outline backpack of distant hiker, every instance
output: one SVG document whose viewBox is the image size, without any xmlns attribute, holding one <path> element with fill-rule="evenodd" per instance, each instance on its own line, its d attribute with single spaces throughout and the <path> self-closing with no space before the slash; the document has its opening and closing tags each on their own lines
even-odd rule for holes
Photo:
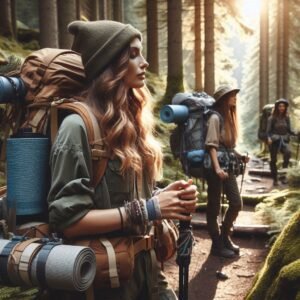
<svg viewBox="0 0 300 300">
<path fill-rule="evenodd" d="M 274 107 L 274 104 L 268 104 L 263 107 L 263 108 L 259 118 L 258 138 L 260 141 L 265 142 L 267 141 L 267 129 L 268 119 L 270 116 Z"/>
<path fill-rule="evenodd" d="M 213 114 L 219 114 L 211 108 L 215 102 L 214 98 L 203 92 L 200 93 L 196 92 L 186 92 L 184 93 L 178 93 L 173 97 L 171 105 L 167 105 L 162 108 L 160 115 L 162 120 L 167 123 L 175 123 L 176 127 L 172 131 L 170 137 L 170 148 L 175 159 L 179 159 L 183 170 L 186 175 L 198 178 L 204 178 L 204 162 L 206 155 L 205 144 L 207 129 L 207 124 L 209 117 Z"/>
</svg>

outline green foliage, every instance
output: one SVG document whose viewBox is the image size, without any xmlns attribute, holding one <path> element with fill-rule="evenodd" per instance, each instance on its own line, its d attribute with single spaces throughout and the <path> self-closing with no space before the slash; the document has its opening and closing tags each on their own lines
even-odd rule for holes
<svg viewBox="0 0 300 300">
<path fill-rule="evenodd" d="M 0 187 L 5 186 L 6 185 L 6 181 L 4 175 L 3 176 L 0 172 Z"/>
<path fill-rule="evenodd" d="M 19 287 L 1 287 L 0 285 L 0 299 L 3 300 L 12 300 L 16 299 L 31 300 L 36 299 L 37 291 L 37 289 L 27 289 Z"/>
<path fill-rule="evenodd" d="M 277 239 L 270 252 L 262 268 L 255 278 L 251 289 L 245 299 L 248 300 L 259 300 L 263 299 L 268 300 L 293 299 L 297 299 L 300 293 L 300 210 L 296 213 L 295 213 Z"/>
<path fill-rule="evenodd" d="M 32 51 L 25 50 L 23 47 L 23 45 L 13 40 L 0 36 L 0 61 L 2 60 L 5 62 L 7 62 L 9 57 L 13 55 L 16 58 L 20 59 L 20 60 L 29 54 Z"/>
<path fill-rule="evenodd" d="M 261 203 L 256 206 L 256 212 L 265 222 L 269 224 L 273 232 L 280 232 L 289 220 L 292 214 L 300 210 L 300 203 L 299 199 L 300 195 L 300 190 L 284 190 L 279 192 L 279 191 L 268 197 L 264 199 Z"/>
<path fill-rule="evenodd" d="M 20 69 L 21 63 L 21 58 L 13 55 L 12 55 L 7 58 L 7 64 L 1 65 L 0 66 L 0 75 L 4 75 L 10 73 L 8 72 L 14 71 Z"/>
<path fill-rule="evenodd" d="M 297 166 L 293 168 L 290 168 L 287 175 L 289 186 L 296 188 L 299 188 L 300 186 L 300 165 Z"/>
</svg>

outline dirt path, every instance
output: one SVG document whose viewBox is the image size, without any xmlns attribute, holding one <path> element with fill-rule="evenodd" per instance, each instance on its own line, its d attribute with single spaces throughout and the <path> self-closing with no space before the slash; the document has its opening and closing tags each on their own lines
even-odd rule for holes
<svg viewBox="0 0 300 300">
<path fill-rule="evenodd" d="M 250 287 L 254 276 L 260 268 L 267 254 L 268 250 L 265 246 L 266 238 L 250 236 L 238 237 L 233 238 L 236 243 L 240 245 L 241 249 L 240 257 L 233 259 L 228 259 L 216 257 L 209 255 L 211 243 L 206 230 L 194 230 L 195 242 L 193 249 L 191 261 L 189 268 L 189 300 L 211 300 L 215 299 L 230 300 L 243 300 Z M 170 284 L 178 294 L 178 276 L 179 270 L 174 257 L 165 266 L 165 271 Z M 228 276 L 228 280 L 221 280 L 217 278 L 216 271 L 221 271 Z"/>
<path fill-rule="evenodd" d="M 189 268 L 189 295 L 188 300 L 212 300 L 216 299 L 229 300 L 243 300 L 251 286 L 255 275 L 260 269 L 270 249 L 266 247 L 267 241 L 267 236 L 246 234 L 237 236 L 237 233 L 233 237 L 234 242 L 240 246 L 241 250 L 239 257 L 232 259 L 228 259 L 216 257 L 209 255 L 211 245 L 211 241 L 205 229 L 194 228 L 195 243 L 193 247 L 191 261 Z M 269 192 L 273 188 L 271 178 L 263 176 L 250 176 L 247 171 L 244 177 L 243 188 L 243 193 L 250 194 L 256 194 Z M 165 272 L 168 278 L 170 284 L 178 295 L 179 281 L 179 268 L 174 258 L 165 264 Z M 243 210 L 236 221 L 236 225 L 243 225 L 262 224 L 262 221 L 254 213 L 254 207 L 248 206 L 244 206 Z M 259 168 L 268 169 L 269 166 L 258 160 L 252 160 L 249 165 L 249 168 Z M 201 221 L 205 221 L 205 213 L 195 213 L 193 219 Z M 228 279 L 219 279 L 216 274 L 217 271 L 221 271 L 228 276 Z M 277 188 L 282 189 L 287 186 L 281 184 Z M 241 175 L 238 181 L 240 186 Z"/>
</svg>

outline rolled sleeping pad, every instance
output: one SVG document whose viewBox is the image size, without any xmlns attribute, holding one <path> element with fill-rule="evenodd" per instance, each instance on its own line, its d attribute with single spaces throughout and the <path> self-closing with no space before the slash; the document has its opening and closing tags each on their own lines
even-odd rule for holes
<svg viewBox="0 0 300 300">
<path fill-rule="evenodd" d="M 21 137 L 13 137 L 7 139 L 7 202 L 8 208 L 16 208 L 16 215 L 33 215 L 46 212 L 47 210 L 47 201 L 46 201 L 49 188 L 50 177 L 49 164 L 50 142 L 49 138 L 41 137 L 41 135 L 33 134 L 28 134 Z"/>
<path fill-rule="evenodd" d="M 3 103 L 20 102 L 24 102 L 26 92 L 26 88 L 24 83 L 23 80 L 17 77 L 12 77 L 0 76 L 0 104 Z"/>
<path fill-rule="evenodd" d="M 50 288 L 62 290 L 75 291 L 81 292 L 87 290 L 93 282 L 96 272 L 96 258 L 92 249 L 88 247 L 65 245 L 57 245 L 48 250 L 50 251 L 42 253 L 43 249 L 41 249 L 37 256 L 34 259 L 31 266 L 31 278 L 34 285 L 44 287 L 45 285 Z M 45 280 L 45 282 L 41 281 Z"/>
<path fill-rule="evenodd" d="M 163 122 L 168 123 L 182 123 L 186 121 L 188 117 L 189 113 L 189 110 L 187 106 L 183 105 L 165 105 L 160 111 L 160 117 Z"/>
<path fill-rule="evenodd" d="M 196 165 L 202 163 L 204 159 L 206 151 L 202 149 L 198 149 L 200 150 L 193 150 L 188 152 L 187 155 L 187 159 L 190 163 L 191 165 L 196 164 Z"/>
<path fill-rule="evenodd" d="M 7 240 L 3 240 L 5 244 L 2 249 L 0 253 L 0 282 L 4 285 L 10 286 L 14 286 L 16 285 L 15 281 L 17 280 L 13 269 L 13 265 L 12 262 L 14 258 L 12 255 L 14 248 L 21 242 L 18 240 L 10 240 L 6 243 Z"/>
<path fill-rule="evenodd" d="M 1 239 L 0 240 L 0 255 L 1 255 L 3 250 L 5 247 L 10 241 L 11 240 Z M 3 277 L 2 279 L 3 275 L 2 277 L 0 273 L 0 284 L 1 284 L 5 283 L 3 281 Z M 5 271 L 7 269 L 3 270 L 2 271 L 1 273 Z"/>
</svg>

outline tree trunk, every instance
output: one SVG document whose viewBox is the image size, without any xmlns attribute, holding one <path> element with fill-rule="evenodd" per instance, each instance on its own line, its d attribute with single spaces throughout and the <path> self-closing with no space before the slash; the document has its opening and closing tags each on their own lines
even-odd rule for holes
<svg viewBox="0 0 300 300">
<path fill-rule="evenodd" d="M 11 18 L 13 34 L 14 37 L 17 38 L 17 26 L 16 9 L 16 0 L 11 0 Z"/>
<path fill-rule="evenodd" d="M 183 91 L 183 73 L 182 50 L 182 21 L 181 17 L 182 11 L 182 5 L 181 0 L 168 0 L 167 5 L 167 10 L 168 22 L 167 20 L 168 28 L 168 48 L 167 52 L 168 60 L 167 86 L 166 91 L 164 98 L 164 103 L 169 103 L 174 95 L 179 92 Z"/>
<path fill-rule="evenodd" d="M 158 75 L 159 73 L 159 67 L 158 56 L 159 58 L 158 49 L 158 26 L 157 5 L 157 0 L 147 0 L 146 4 L 147 6 L 146 10 L 147 14 L 147 60 L 149 64 L 148 70 L 153 73 Z"/>
<path fill-rule="evenodd" d="M 277 14 L 278 12 L 277 20 L 278 18 L 277 29 L 277 98 L 288 98 L 288 67 L 289 61 L 288 57 L 289 47 L 289 6 L 288 1 L 278 1 L 278 7 Z"/>
<path fill-rule="evenodd" d="M 39 5 L 39 26 L 40 30 L 39 39 L 40 47 L 43 48 L 47 47 L 54 48 L 58 48 L 58 36 L 57 13 L 57 8 L 56 1 L 48 0 L 38 1 Z"/>
<path fill-rule="evenodd" d="M 6 37 L 14 37 L 13 32 L 12 22 L 11 15 L 11 1 L 9 0 L 1 0 L 0 3 L 0 35 L 2 35 Z"/>
<path fill-rule="evenodd" d="M 113 20 L 121 22 L 123 22 L 124 18 L 124 13 L 123 15 L 124 9 L 123 4 L 123 0 L 114 0 L 113 3 L 113 11 L 112 9 L 113 16 Z"/>
<path fill-rule="evenodd" d="M 202 0 L 195 0 L 194 3 L 195 11 L 194 22 L 195 42 L 194 46 L 195 60 L 195 90 L 200 92 L 203 88 L 202 81 L 202 58 L 201 41 L 202 43 L 201 34 L 201 10 Z"/>
<path fill-rule="evenodd" d="M 69 23 L 75 20 L 76 18 L 76 0 L 57 0 L 58 10 L 58 17 L 59 39 L 59 44 L 60 48 L 67 49 L 71 47 L 73 39 L 72 35 L 68 33 L 67 27 Z"/>
<path fill-rule="evenodd" d="M 91 1 L 91 19 L 92 21 L 99 20 L 99 0 L 95 0 Z"/>
<path fill-rule="evenodd" d="M 205 92 L 209 94 L 209 95 L 213 95 L 215 89 L 215 85 L 214 62 L 214 51 L 215 53 L 214 44 L 214 0 L 205 0 L 204 3 L 205 25 L 205 43 L 204 52 L 205 56 L 204 69 L 204 75 L 205 73 L 204 80 L 205 81 L 204 88 Z"/>
<path fill-rule="evenodd" d="M 260 18 L 260 55 L 259 86 L 259 109 L 261 112 L 263 108 L 269 101 L 269 11 L 268 0 L 263 0 L 261 5 L 262 5 L 261 13 Z"/>
<path fill-rule="evenodd" d="M 81 0 L 76 0 L 76 18 L 77 20 L 81 20 Z"/>
<path fill-rule="evenodd" d="M 107 15 L 108 9 L 108 5 L 107 0 L 98 0 L 100 1 L 99 4 L 99 16 L 100 20 L 103 20 L 108 19 L 108 13 Z"/>
</svg>

